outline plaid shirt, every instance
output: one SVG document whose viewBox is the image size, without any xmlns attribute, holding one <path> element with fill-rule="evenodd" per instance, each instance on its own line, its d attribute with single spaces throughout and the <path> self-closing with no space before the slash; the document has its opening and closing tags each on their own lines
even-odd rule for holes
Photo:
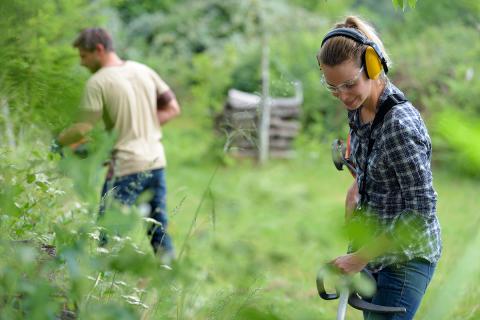
<svg viewBox="0 0 480 320">
<path fill-rule="evenodd" d="M 431 154 L 431 141 L 424 123 L 419 113 L 409 101 L 395 106 L 385 116 L 384 121 L 375 128 L 371 135 L 375 142 L 368 160 L 366 180 L 366 196 L 362 201 L 367 209 L 358 213 L 357 221 L 375 221 L 373 235 L 385 234 L 392 239 L 397 246 L 393 249 L 371 261 L 367 267 L 373 271 L 378 271 L 389 265 L 417 258 L 423 258 L 433 263 L 438 261 L 442 250 L 440 227 L 436 214 L 436 193 L 432 184 L 432 174 L 430 166 Z M 360 108 L 348 114 L 351 131 L 351 158 L 356 166 L 358 185 L 365 177 L 366 156 L 369 139 L 371 123 L 361 124 L 360 117 Z M 402 92 L 388 81 L 379 99 L 379 106 L 392 93 Z"/>
</svg>

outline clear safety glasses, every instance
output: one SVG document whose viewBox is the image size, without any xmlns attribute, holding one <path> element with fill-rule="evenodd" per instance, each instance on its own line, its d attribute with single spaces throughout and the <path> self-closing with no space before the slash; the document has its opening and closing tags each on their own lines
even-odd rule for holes
<svg viewBox="0 0 480 320">
<path fill-rule="evenodd" d="M 337 86 L 335 86 L 328 84 L 323 73 L 322 76 L 321 81 L 324 87 L 328 89 L 332 94 L 336 94 L 340 92 L 345 92 L 350 90 L 355 87 L 363 71 L 364 67 L 362 66 L 355 77 L 354 78 L 343 83 Z"/>
</svg>

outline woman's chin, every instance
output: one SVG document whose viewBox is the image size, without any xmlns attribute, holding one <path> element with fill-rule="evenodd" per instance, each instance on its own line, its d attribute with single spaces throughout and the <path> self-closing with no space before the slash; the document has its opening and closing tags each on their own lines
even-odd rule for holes
<svg viewBox="0 0 480 320">
<path fill-rule="evenodd" d="M 344 105 L 348 110 L 352 111 L 357 109 L 361 106 L 360 105 L 355 99 L 355 101 L 344 103 Z"/>
</svg>

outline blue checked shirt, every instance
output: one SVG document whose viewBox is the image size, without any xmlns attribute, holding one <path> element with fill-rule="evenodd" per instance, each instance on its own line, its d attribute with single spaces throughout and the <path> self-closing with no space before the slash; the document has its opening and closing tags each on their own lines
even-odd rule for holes
<svg viewBox="0 0 480 320">
<path fill-rule="evenodd" d="M 424 123 L 418 111 L 407 101 L 392 108 L 385 116 L 383 123 L 378 125 L 371 134 L 375 141 L 368 162 L 366 180 L 366 197 L 364 197 L 366 210 L 355 213 L 361 217 L 353 217 L 362 221 L 376 221 L 372 234 L 376 236 L 383 233 L 390 237 L 396 245 L 394 249 L 376 258 L 367 265 L 371 271 L 378 271 L 389 265 L 417 258 L 423 258 L 433 263 L 438 261 L 442 248 L 440 227 L 436 214 L 436 193 L 432 184 L 432 173 L 430 165 L 431 155 L 431 141 Z M 360 120 L 360 109 L 348 113 L 349 123 L 351 130 L 351 158 L 356 166 L 358 185 L 365 176 L 366 157 L 371 123 L 362 124 Z M 392 93 L 402 92 L 388 81 L 379 99 L 379 105 Z"/>
</svg>

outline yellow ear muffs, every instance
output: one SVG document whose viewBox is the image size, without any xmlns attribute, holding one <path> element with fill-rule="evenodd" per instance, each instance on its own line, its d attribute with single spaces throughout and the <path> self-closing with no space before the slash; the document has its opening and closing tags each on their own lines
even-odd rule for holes
<svg viewBox="0 0 480 320">
<path fill-rule="evenodd" d="M 374 48 L 370 46 L 368 46 L 365 51 L 364 60 L 368 77 L 369 79 L 373 79 L 374 80 L 378 78 L 382 70 L 382 63 Z"/>
<path fill-rule="evenodd" d="M 388 67 L 387 62 L 381 50 L 376 43 L 368 39 L 363 33 L 358 30 L 354 28 L 336 28 L 327 33 L 324 37 L 322 41 L 321 48 L 327 40 L 334 37 L 341 36 L 351 39 L 357 42 L 366 46 L 366 49 L 363 54 L 362 61 L 366 71 L 368 78 L 373 80 L 377 79 L 380 75 L 382 71 L 386 74 L 388 73 Z"/>
</svg>

